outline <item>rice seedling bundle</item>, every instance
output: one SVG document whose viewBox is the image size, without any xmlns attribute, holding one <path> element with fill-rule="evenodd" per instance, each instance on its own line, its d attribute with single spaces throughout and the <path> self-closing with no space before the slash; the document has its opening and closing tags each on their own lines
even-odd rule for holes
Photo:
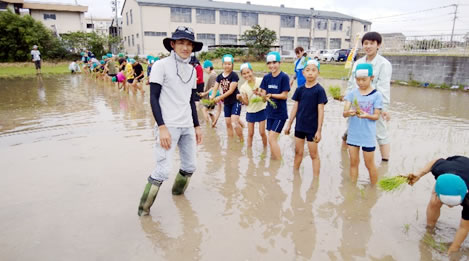
<svg viewBox="0 0 469 261">
<path fill-rule="evenodd" d="M 358 115 L 362 114 L 362 112 L 360 106 L 359 106 L 357 98 L 354 98 L 353 103 L 354 108 L 355 106 L 356 114 Z"/>
<path fill-rule="evenodd" d="M 401 186 L 408 183 L 408 178 L 405 176 L 400 175 L 398 176 L 390 177 L 386 177 L 379 180 L 378 183 L 378 187 L 382 190 L 388 192 L 395 191 L 403 187 Z"/>
</svg>

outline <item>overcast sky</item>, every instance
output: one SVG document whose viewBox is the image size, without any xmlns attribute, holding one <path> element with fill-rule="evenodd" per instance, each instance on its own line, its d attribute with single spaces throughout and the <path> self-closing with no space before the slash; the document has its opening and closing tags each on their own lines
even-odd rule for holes
<svg viewBox="0 0 469 261">
<path fill-rule="evenodd" d="M 368 20 L 372 22 L 372 30 L 384 33 L 401 32 L 408 36 L 415 35 L 450 34 L 452 27 L 455 7 L 440 8 L 448 5 L 459 4 L 455 29 L 455 34 L 463 34 L 469 32 L 469 0 L 394 0 L 390 1 L 376 0 L 362 0 L 358 1 L 340 0 L 250 0 L 252 4 L 281 6 L 279 5 L 283 4 L 287 7 L 308 9 L 312 7 L 318 10 L 334 11 L 353 16 L 362 19 Z M 88 11 L 87 16 L 100 17 L 112 17 L 111 0 L 77 0 L 78 4 L 88 6 Z M 75 0 L 35 0 L 42 2 L 62 2 L 75 3 Z M 227 2 L 236 2 L 245 3 L 247 0 L 230 0 Z M 124 0 L 120 0 L 120 8 L 124 2 Z M 228 1 L 226 0 L 215 0 L 218 1 Z M 434 9 L 429 11 L 423 10 Z"/>
</svg>

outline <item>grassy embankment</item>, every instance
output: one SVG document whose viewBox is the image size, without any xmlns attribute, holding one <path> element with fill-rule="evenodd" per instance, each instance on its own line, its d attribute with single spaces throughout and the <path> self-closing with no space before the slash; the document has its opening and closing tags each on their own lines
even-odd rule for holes
<svg viewBox="0 0 469 261">
<path fill-rule="evenodd" d="M 26 62 L 24 63 L 0 63 L 0 78 L 24 77 L 28 77 L 35 76 L 36 72 L 34 63 L 30 62 Z M 58 74 L 69 73 L 68 66 L 70 62 L 59 62 L 55 63 L 49 62 L 43 62 L 41 67 L 42 75 Z"/>
<path fill-rule="evenodd" d="M 36 76 L 36 71 L 33 63 L 0 63 L 0 78 L 27 77 Z M 324 78 L 342 79 L 347 77 L 348 71 L 344 69 L 344 64 L 322 64 L 321 69 L 320 76 Z M 60 62 L 56 63 L 48 62 L 42 62 L 42 75 L 60 74 L 69 73 L 68 66 L 70 62 Z M 253 62 L 252 65 L 255 72 L 262 73 L 262 72 L 266 73 L 269 71 L 266 64 L 263 62 Z M 281 64 L 281 69 L 286 73 L 290 75 L 294 75 L 293 62 L 286 62 Z M 214 61 L 214 66 L 216 70 L 222 70 L 221 61 Z M 235 71 L 238 71 L 240 63 L 235 62 Z M 142 64 L 146 72 L 146 64 Z"/>
</svg>

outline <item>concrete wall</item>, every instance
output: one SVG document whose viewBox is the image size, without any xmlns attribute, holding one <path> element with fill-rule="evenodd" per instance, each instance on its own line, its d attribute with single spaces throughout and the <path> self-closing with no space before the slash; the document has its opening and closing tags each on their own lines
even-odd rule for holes
<svg viewBox="0 0 469 261">
<path fill-rule="evenodd" d="M 455 85 L 458 84 L 469 85 L 469 57 L 443 56 L 408 56 L 386 55 L 384 56 L 392 63 L 393 69 L 392 80 L 407 81 L 413 80 L 421 82 L 425 82 L 439 84 Z"/>
</svg>

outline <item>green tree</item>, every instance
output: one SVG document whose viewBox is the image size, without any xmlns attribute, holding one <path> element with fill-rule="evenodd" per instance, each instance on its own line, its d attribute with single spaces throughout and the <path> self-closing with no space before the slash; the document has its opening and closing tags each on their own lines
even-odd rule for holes
<svg viewBox="0 0 469 261">
<path fill-rule="evenodd" d="M 267 28 L 263 28 L 258 25 L 254 25 L 250 30 L 246 30 L 241 36 L 240 39 L 246 42 L 249 49 L 249 54 L 258 57 L 259 59 L 263 59 L 270 49 L 271 45 L 277 40 L 276 32 Z"/>
<path fill-rule="evenodd" d="M 51 30 L 45 27 L 42 23 L 35 20 L 30 15 L 20 16 L 8 10 L 5 12 L 0 12 L 0 61 L 4 62 L 7 61 L 11 62 L 16 61 L 27 61 L 31 59 L 30 52 L 33 45 L 38 45 L 42 58 L 63 58 L 67 53 L 63 47 L 61 41 L 54 36 Z"/>
<path fill-rule="evenodd" d="M 62 37 L 63 41 L 68 48 L 74 50 L 75 52 L 79 52 L 84 49 L 87 49 L 93 53 L 96 57 L 100 57 L 105 54 L 109 50 L 112 43 L 119 42 L 118 39 L 113 38 L 100 35 L 94 32 L 89 33 L 81 32 L 71 32 L 73 33 L 63 34 Z"/>
</svg>

